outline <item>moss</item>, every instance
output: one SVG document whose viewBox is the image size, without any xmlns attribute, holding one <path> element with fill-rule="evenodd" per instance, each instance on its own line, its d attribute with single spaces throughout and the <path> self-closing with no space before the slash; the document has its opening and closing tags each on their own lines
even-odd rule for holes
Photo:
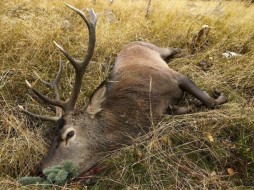
<svg viewBox="0 0 254 190">
<path fill-rule="evenodd" d="M 27 177 L 23 177 L 18 180 L 18 184 L 19 183 L 23 185 L 38 184 L 43 183 L 45 180 L 43 178 L 39 177 L 35 177 L 25 176 Z"/>
<path fill-rule="evenodd" d="M 28 176 L 20 178 L 18 181 L 21 185 L 27 185 L 36 184 L 45 185 L 52 184 L 59 185 L 63 185 L 69 180 L 72 178 L 76 177 L 77 173 L 77 167 L 70 161 L 65 161 L 62 166 L 54 166 L 50 168 L 47 168 L 43 170 L 44 177 L 30 177 Z"/>
</svg>

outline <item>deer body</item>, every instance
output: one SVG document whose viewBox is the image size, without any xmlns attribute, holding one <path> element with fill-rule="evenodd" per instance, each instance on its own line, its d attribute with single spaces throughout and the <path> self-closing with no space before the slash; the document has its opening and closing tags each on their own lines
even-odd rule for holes
<svg viewBox="0 0 254 190">
<path fill-rule="evenodd" d="M 174 50 L 158 48 L 156 51 L 148 46 L 157 47 L 151 44 L 142 42 L 133 42 L 124 47 L 124 49 L 119 53 L 107 84 L 108 88 L 108 94 L 106 102 L 109 101 L 109 107 L 115 112 L 119 111 L 131 116 L 128 118 L 134 118 L 138 119 L 142 114 L 142 119 L 152 121 L 153 119 L 157 120 L 165 113 L 168 106 L 176 103 L 182 97 L 182 91 L 180 88 L 178 79 L 180 74 L 169 68 L 165 61 L 161 57 L 159 50 L 163 51 L 167 51 L 168 54 L 177 53 Z"/>
<path fill-rule="evenodd" d="M 173 48 L 160 48 L 152 44 L 143 42 L 133 42 L 125 46 L 118 55 L 108 80 L 104 82 L 95 90 L 85 108 L 80 111 L 74 111 L 75 102 L 80 89 L 84 72 L 92 56 L 93 50 L 95 43 L 95 33 L 96 15 L 90 10 L 91 20 L 87 20 L 81 11 L 69 5 L 68 6 L 80 15 L 85 21 L 88 27 L 90 41 L 87 54 L 84 61 L 80 64 L 75 62 L 63 48 L 57 45 L 73 66 L 76 72 L 76 77 L 71 97 L 68 101 L 63 102 L 58 99 L 53 100 L 43 95 L 36 90 L 28 83 L 30 88 L 34 91 L 36 95 L 48 102 L 63 109 L 64 113 L 57 122 L 56 126 L 57 130 L 50 149 L 42 164 L 42 169 L 55 165 L 60 164 L 66 160 L 70 160 L 79 166 L 79 174 L 89 169 L 102 159 L 113 151 L 124 145 L 130 144 L 135 138 L 148 132 L 153 124 L 159 121 L 164 114 L 182 114 L 190 111 L 189 107 L 178 107 L 177 103 L 182 97 L 184 91 L 190 93 L 200 100 L 203 104 L 209 107 L 225 103 L 226 99 L 222 93 L 215 99 L 202 91 L 191 81 L 179 73 L 169 68 L 165 60 L 172 58 L 178 53 L 178 50 Z M 58 93 L 55 87 L 60 79 L 58 74 L 52 86 L 53 86 L 57 98 Z M 40 117 L 25 110 L 22 111 L 33 116 Z M 78 68 L 82 68 L 81 75 Z"/>
</svg>

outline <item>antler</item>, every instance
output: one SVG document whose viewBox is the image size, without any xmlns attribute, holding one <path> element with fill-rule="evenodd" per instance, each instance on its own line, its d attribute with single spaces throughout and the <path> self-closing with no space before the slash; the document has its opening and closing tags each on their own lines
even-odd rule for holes
<svg viewBox="0 0 254 190">
<path fill-rule="evenodd" d="M 88 20 L 85 16 L 83 12 L 76 8 L 68 4 L 66 4 L 67 6 L 81 16 L 81 17 L 85 22 L 88 28 L 89 34 L 89 41 L 88 50 L 83 62 L 79 63 L 78 63 L 68 54 L 66 50 L 65 50 L 59 45 L 55 42 L 54 41 L 55 44 L 63 53 L 70 62 L 74 68 L 76 73 L 75 78 L 74 86 L 69 99 L 65 102 L 58 102 L 56 106 L 58 106 L 62 108 L 65 112 L 69 112 L 73 110 L 78 97 L 78 95 L 80 91 L 83 77 L 85 71 L 92 57 L 94 50 L 96 38 L 95 33 L 96 24 L 97 20 L 97 17 L 93 10 L 94 9 L 89 9 L 88 11 L 91 18 Z"/>
<path fill-rule="evenodd" d="M 65 3 L 66 7 L 67 6 L 78 14 L 80 15 L 80 16 L 85 22 L 89 32 L 89 43 L 86 55 L 85 54 L 84 60 L 80 63 L 76 62 L 69 54 L 66 50 L 54 41 L 55 44 L 66 57 L 69 61 L 73 67 L 75 71 L 75 79 L 73 88 L 71 92 L 70 98 L 66 101 L 65 102 L 60 100 L 59 95 L 57 88 L 61 73 L 61 70 L 59 69 L 58 73 L 55 79 L 52 83 L 48 83 L 44 81 L 42 81 L 44 84 L 54 89 L 55 99 L 49 98 L 50 97 L 44 95 L 37 90 L 27 81 L 26 82 L 30 89 L 40 98 L 46 102 L 50 104 L 60 108 L 66 113 L 71 112 L 74 108 L 81 88 L 83 77 L 83 76 L 90 61 L 93 55 L 94 50 L 95 46 L 96 37 L 95 32 L 96 27 L 97 17 L 93 10 L 94 9 L 88 9 L 88 12 L 90 16 L 90 19 L 88 20 L 82 11 L 70 5 Z M 31 116 L 36 117 L 38 117 L 42 119 L 51 120 L 56 120 L 56 117 L 52 118 L 52 116 L 50 119 L 47 117 L 37 115 L 30 112 L 26 110 L 21 106 L 19 106 L 22 110 L 24 112 Z M 62 114 L 62 111 L 56 110 L 57 114 L 60 118 Z M 61 65 L 60 68 L 62 67 Z"/>
<path fill-rule="evenodd" d="M 60 101 L 60 98 L 58 90 L 58 84 L 61 76 L 62 70 L 62 62 L 60 61 L 59 65 L 59 69 L 55 78 L 51 83 L 49 82 L 47 82 L 41 79 L 41 78 L 35 71 L 34 73 L 40 81 L 46 85 L 48 87 L 53 89 L 54 91 L 55 100 Z M 23 106 L 19 105 L 18 107 L 20 108 L 22 112 L 33 117 L 45 120 L 52 121 L 56 121 L 62 116 L 63 112 L 63 110 L 59 107 L 55 107 L 56 116 L 53 117 L 49 116 L 44 116 L 37 114 L 35 114 L 25 109 L 24 108 Z M 32 88 L 32 85 L 26 80 L 27 85 L 31 88 Z M 31 89 L 33 90 L 36 95 L 37 93 L 41 95 L 36 89 Z"/>
</svg>

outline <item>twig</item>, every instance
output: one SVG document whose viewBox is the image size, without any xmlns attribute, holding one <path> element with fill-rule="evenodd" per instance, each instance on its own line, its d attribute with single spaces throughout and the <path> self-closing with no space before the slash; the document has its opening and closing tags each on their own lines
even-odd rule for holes
<svg viewBox="0 0 254 190">
<path fill-rule="evenodd" d="M 148 17 L 151 11 L 150 9 L 151 7 L 151 0 L 148 0 L 148 3 L 146 11 L 146 17 Z"/>
</svg>

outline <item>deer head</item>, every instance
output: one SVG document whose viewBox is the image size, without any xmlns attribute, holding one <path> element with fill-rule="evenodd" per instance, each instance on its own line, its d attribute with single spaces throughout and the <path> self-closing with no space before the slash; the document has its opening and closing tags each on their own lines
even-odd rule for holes
<svg viewBox="0 0 254 190">
<path fill-rule="evenodd" d="M 73 111 L 82 85 L 83 76 L 94 52 L 96 37 L 95 32 L 97 19 L 96 15 L 92 9 L 88 10 L 90 16 L 89 20 L 82 11 L 70 5 L 65 4 L 71 9 L 77 13 L 84 20 L 89 32 L 89 42 L 88 49 L 83 61 L 80 63 L 76 62 L 68 53 L 68 52 L 55 42 L 55 44 L 66 57 L 75 70 L 75 79 L 69 100 L 65 101 L 60 100 L 58 89 L 58 85 L 62 71 L 62 64 L 60 61 L 59 70 L 53 82 L 49 83 L 42 80 L 43 83 L 54 90 L 55 100 L 44 95 L 37 90 L 27 81 L 26 82 L 30 89 L 41 99 L 47 103 L 56 106 L 56 116 L 52 117 L 39 115 L 32 113 L 20 106 L 21 110 L 27 114 L 34 117 L 52 121 L 57 121 L 56 128 L 56 132 L 50 149 L 47 156 L 42 163 L 42 169 L 55 165 L 58 165 L 67 160 L 71 160 L 74 163 L 79 166 L 81 172 L 91 168 L 98 160 L 98 159 L 103 157 L 100 150 L 102 147 L 95 143 L 99 137 L 101 133 L 97 126 L 99 125 L 99 121 L 95 119 L 97 112 L 98 114 L 101 110 L 100 104 L 103 102 L 106 91 L 105 85 L 103 85 L 94 92 L 88 104 L 84 110 L 77 112 Z"/>
</svg>

